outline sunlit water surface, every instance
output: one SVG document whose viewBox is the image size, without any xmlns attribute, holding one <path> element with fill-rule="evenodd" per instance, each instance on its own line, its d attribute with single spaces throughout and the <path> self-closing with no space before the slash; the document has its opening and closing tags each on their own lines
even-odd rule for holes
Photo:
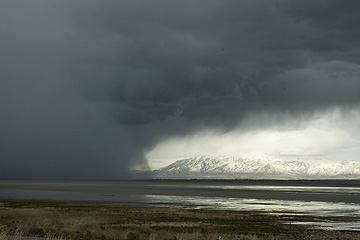
<svg viewBox="0 0 360 240">
<path fill-rule="evenodd" d="M 99 201 L 111 204 L 139 204 L 146 203 L 183 208 L 243 211 L 259 211 L 266 214 L 287 215 L 297 215 L 321 217 L 326 217 L 326 221 L 322 218 L 311 218 L 312 222 L 306 221 L 297 222 L 290 219 L 288 223 L 295 224 L 305 224 L 320 228 L 335 230 L 341 230 L 360 231 L 360 185 L 356 182 L 351 184 L 325 183 L 321 186 L 322 182 L 296 182 L 295 186 L 290 186 L 290 182 L 275 182 L 273 186 L 271 182 L 250 182 L 248 185 L 246 181 L 237 182 L 233 181 L 138 181 L 0 181 L 0 198 L 42 199 L 70 201 Z"/>
</svg>

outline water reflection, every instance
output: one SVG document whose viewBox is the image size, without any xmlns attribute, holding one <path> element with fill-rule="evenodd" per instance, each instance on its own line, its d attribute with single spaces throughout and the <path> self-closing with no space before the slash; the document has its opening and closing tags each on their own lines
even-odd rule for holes
<svg viewBox="0 0 360 240">
<path fill-rule="evenodd" d="M 315 216 L 323 219 L 316 222 L 304 221 L 299 222 L 287 221 L 292 223 L 313 225 L 320 228 L 346 230 L 359 230 L 360 220 L 360 182 L 308 182 L 274 182 L 261 181 L 257 182 L 251 181 L 143 181 L 0 181 L 0 198 L 11 198 L 38 199 L 66 201 L 90 201 L 105 202 L 109 204 L 140 204 L 155 203 L 174 207 L 208 209 L 246 211 L 260 211 L 267 214 L 276 214 L 280 216 Z M 307 219 L 315 219 L 310 217 Z"/>
<path fill-rule="evenodd" d="M 220 185 L 190 185 L 186 188 L 201 189 L 222 189 L 227 190 L 225 189 L 232 190 L 261 190 L 272 191 L 295 192 L 301 192 L 324 193 L 328 193 L 337 194 L 335 193 L 344 194 L 360 194 L 360 187 L 333 187 L 325 186 L 327 187 L 315 186 L 275 186 L 263 185 L 265 186 L 259 185 Z M 172 185 L 170 184 L 162 186 L 164 188 L 170 188 L 174 189 L 178 188 L 182 188 L 185 186 L 176 184 Z M 151 185 L 155 187 L 157 185 Z"/>
<path fill-rule="evenodd" d="M 196 197 L 163 196 L 155 195 L 147 195 L 147 201 L 154 203 L 166 203 L 185 208 L 224 210 L 249 211 L 260 211 L 267 214 L 286 215 L 302 215 L 324 217 L 351 217 L 351 219 L 358 219 L 354 221 L 348 220 L 347 222 L 323 220 L 319 220 L 318 222 L 306 222 L 308 221 L 297 222 L 291 221 L 292 224 L 303 224 L 312 225 L 316 227 L 332 230 L 343 230 L 360 231 L 360 205 L 358 204 L 340 202 L 336 203 L 312 201 L 299 201 L 277 200 L 244 199 L 234 198 L 218 198 Z"/>
</svg>

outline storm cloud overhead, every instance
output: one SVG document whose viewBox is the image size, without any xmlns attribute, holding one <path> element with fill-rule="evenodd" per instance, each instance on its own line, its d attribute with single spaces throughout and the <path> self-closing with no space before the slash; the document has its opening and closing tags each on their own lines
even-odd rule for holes
<svg viewBox="0 0 360 240">
<path fill-rule="evenodd" d="M 234 129 L 243 133 L 270 128 L 296 130 L 303 121 L 313 121 L 318 114 L 335 111 L 343 117 L 351 115 L 358 119 L 360 106 L 360 30 L 359 1 L 322 0 L 310 1 L 234 1 L 230 0 L 222 1 L 112 1 L 78 0 L 47 1 L 43 0 L 21 1 L 0 1 L 0 178 L 118 179 L 131 177 L 130 169 L 149 169 L 146 154 L 167 139 L 186 136 L 208 131 L 228 132 Z M 351 124 L 345 128 L 354 139 L 360 139 L 360 129 Z"/>
</svg>

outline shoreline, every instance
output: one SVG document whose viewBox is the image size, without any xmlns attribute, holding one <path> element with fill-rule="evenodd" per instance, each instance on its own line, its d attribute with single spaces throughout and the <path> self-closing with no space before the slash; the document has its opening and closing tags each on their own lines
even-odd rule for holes
<svg viewBox="0 0 360 240">
<path fill-rule="evenodd" d="M 113 204 L 108 202 L 66 201 L 57 201 L 26 199 L 8 199 L 2 198 L 0 202 L 0 239 L 11 235 L 15 237 L 29 236 L 34 237 L 72 239 L 160 239 L 246 239 L 251 240 L 274 239 L 311 239 L 315 240 L 348 239 L 360 239 L 360 231 L 343 231 L 316 229 L 309 225 L 304 225 L 300 223 L 322 220 L 326 222 L 340 217 L 325 217 L 300 215 L 290 212 L 279 216 L 275 212 L 220 210 L 189 208 L 183 208 L 177 205 L 145 203 L 138 203 L 134 202 Z M 341 221 L 351 221 L 350 217 Z"/>
</svg>

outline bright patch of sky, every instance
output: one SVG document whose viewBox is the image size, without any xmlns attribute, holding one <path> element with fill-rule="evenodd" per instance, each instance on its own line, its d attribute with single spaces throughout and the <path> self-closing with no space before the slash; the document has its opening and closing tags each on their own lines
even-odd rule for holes
<svg viewBox="0 0 360 240">
<path fill-rule="evenodd" d="M 151 169 L 155 169 L 160 168 L 180 159 L 203 155 L 230 156 L 244 157 L 258 155 L 265 155 L 277 157 L 284 159 L 296 159 L 310 161 L 315 161 L 321 159 L 331 161 L 354 160 L 360 160 L 360 125 L 355 123 L 360 116 L 360 109 L 349 109 L 343 112 L 337 108 L 330 111 L 324 112 L 315 116 L 312 120 L 306 122 L 302 122 L 300 127 L 294 130 L 289 130 L 265 129 L 258 131 L 253 131 L 243 132 L 240 127 L 231 131 L 226 133 L 214 132 L 203 132 L 189 136 L 177 138 L 173 138 L 160 143 L 151 151 L 147 155 Z"/>
</svg>

